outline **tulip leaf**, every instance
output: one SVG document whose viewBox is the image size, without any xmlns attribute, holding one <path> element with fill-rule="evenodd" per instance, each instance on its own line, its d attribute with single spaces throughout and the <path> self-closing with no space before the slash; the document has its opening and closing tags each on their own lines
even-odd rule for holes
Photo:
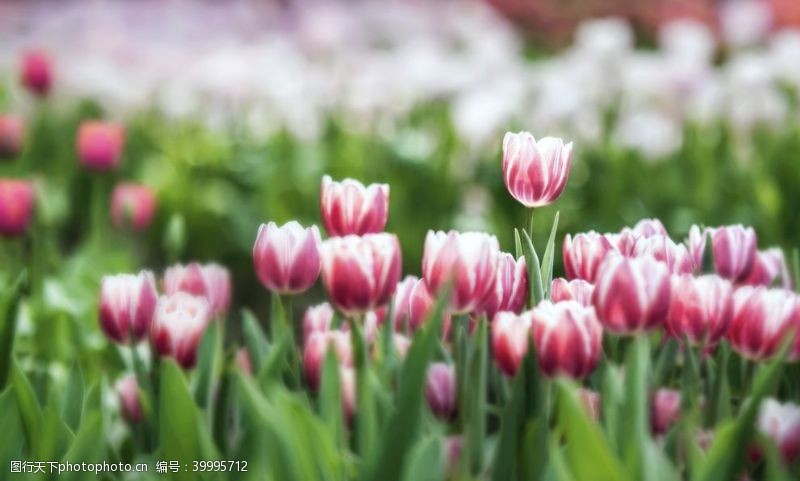
<svg viewBox="0 0 800 481">
<path fill-rule="evenodd" d="M 439 438 L 429 437 L 420 440 L 412 449 L 409 454 L 402 478 L 403 481 L 438 481 L 443 479 L 443 455 L 447 454 L 442 452 L 442 442 Z"/>
<path fill-rule="evenodd" d="M 514 378 L 510 398 L 504 407 L 501 419 L 499 439 L 492 470 L 492 481 L 504 481 L 513 479 L 512 475 L 515 471 L 518 457 L 518 449 L 521 432 L 520 426 L 525 412 L 526 385 L 526 377 L 525 372 L 527 363 L 523 362 L 520 370 Z"/>
<path fill-rule="evenodd" d="M 63 458 L 63 462 L 78 463 L 98 463 L 107 458 L 105 446 L 103 439 L 103 430 L 102 417 L 99 412 L 93 412 L 87 416 L 82 424 L 72 445 Z M 58 480 L 78 480 L 86 478 L 86 474 L 79 471 L 67 471 L 59 475 Z"/>
<path fill-rule="evenodd" d="M 258 373 L 262 368 L 270 348 L 269 342 L 263 330 L 254 314 L 248 309 L 242 309 L 242 324 L 243 336 L 246 348 L 250 357 L 254 372 Z"/>
<path fill-rule="evenodd" d="M 272 344 L 260 370 L 257 375 L 259 385 L 263 388 L 267 387 L 269 384 L 280 381 L 280 377 L 286 364 L 286 359 L 288 351 L 292 348 L 290 334 L 284 331 L 276 341 Z"/>
<path fill-rule="evenodd" d="M 675 366 L 677 356 L 680 346 L 678 340 L 670 337 L 664 344 L 659 353 L 654 366 L 652 377 L 654 386 L 662 386 L 667 384 L 669 377 Z"/>
<path fill-rule="evenodd" d="M 650 471 L 645 459 L 646 445 L 650 442 L 649 429 L 649 407 L 648 395 L 649 391 L 647 380 L 649 361 L 649 338 L 644 334 L 633 338 L 628 347 L 625 372 L 625 395 L 623 403 L 625 415 L 624 419 L 625 431 L 623 438 L 622 453 L 630 474 L 635 479 L 646 480 L 653 479 L 649 476 Z"/>
<path fill-rule="evenodd" d="M 340 448 L 344 445 L 345 437 L 342 402 L 339 367 L 336 355 L 334 349 L 328 349 L 326 352 L 322 372 L 319 399 L 319 409 L 321 417 L 332 433 L 337 444 Z"/>
<path fill-rule="evenodd" d="M 795 292 L 800 292 L 800 248 L 796 247 L 792 249 L 792 268 L 794 288 Z"/>
<path fill-rule="evenodd" d="M 14 361 L 12 365 L 11 380 L 16 396 L 16 400 L 26 437 L 28 448 L 30 452 L 35 454 L 39 453 L 43 442 L 41 434 L 44 423 L 44 416 L 41 407 L 31 384 L 27 377 L 18 364 Z"/>
<path fill-rule="evenodd" d="M 7 287 L 0 298 L 0 390 L 6 387 L 12 367 L 13 361 L 13 347 L 15 336 L 19 305 L 22 290 L 27 281 L 27 273 L 24 271 L 17 276 L 13 284 Z"/>
<path fill-rule="evenodd" d="M 714 376 L 714 381 L 711 387 L 708 405 L 706 409 L 705 425 L 709 426 L 713 426 L 721 419 L 729 417 L 730 395 L 730 387 L 728 379 L 728 362 L 730 355 L 730 349 L 727 343 L 724 343 L 717 348 L 718 354 L 715 358 L 717 360 L 716 369 Z"/>
<path fill-rule="evenodd" d="M 553 266 L 554 260 L 555 240 L 560 212 L 557 212 L 554 218 L 546 248 L 542 260 L 541 271 L 541 275 L 543 287 L 543 298 L 549 298 L 550 294 L 550 289 L 553 277 Z"/>
<path fill-rule="evenodd" d="M 519 259 L 518 258 L 524 255 L 524 253 L 521 238 L 519 232 L 519 230 L 515 228 L 514 230 L 515 252 L 515 258 Z"/>
<path fill-rule="evenodd" d="M 541 269 L 540 261 L 532 240 L 529 234 L 523 230 L 522 232 L 524 239 L 523 249 L 527 263 L 530 294 L 530 306 L 534 307 L 545 298 L 542 282 Z"/>
<path fill-rule="evenodd" d="M 486 375 L 488 360 L 488 322 L 484 319 L 480 319 L 477 332 L 474 338 L 474 344 L 471 350 L 470 363 L 468 371 L 469 387 L 466 391 L 468 395 L 467 409 L 466 439 L 466 453 L 469 457 L 470 471 L 474 474 L 480 474 L 483 469 L 483 455 L 484 447 L 483 442 L 486 435 L 486 402 L 487 382 Z"/>
<path fill-rule="evenodd" d="M 3 414 L 0 417 L 0 433 L 4 433 L 0 438 L 0 462 L 4 466 L 9 466 L 11 460 L 18 460 L 23 458 L 23 451 L 25 435 L 13 388 L 9 386 L 0 396 L 0 410 Z"/>
<path fill-rule="evenodd" d="M 603 426 L 609 438 L 610 443 L 616 452 L 620 452 L 622 443 L 624 437 L 621 431 L 622 422 L 626 415 L 623 409 L 624 395 L 624 390 L 623 373 L 620 368 L 610 363 L 603 361 L 602 377 L 601 406 Z"/>
<path fill-rule="evenodd" d="M 215 379 L 216 373 L 219 369 L 219 360 L 222 349 L 221 330 L 218 322 L 212 322 L 206 329 L 203 335 L 198 351 L 198 361 L 195 378 L 194 391 L 195 400 L 198 406 L 202 408 L 211 407 L 210 404 L 216 385 Z M 211 414 L 213 409 L 208 409 Z"/>
<path fill-rule="evenodd" d="M 378 430 L 373 392 L 373 387 L 370 382 L 370 373 L 367 358 L 366 344 L 364 339 L 363 330 L 353 317 L 348 317 L 356 374 L 356 441 L 357 451 L 362 458 L 369 459 L 372 448 L 377 444 Z"/>
</svg>

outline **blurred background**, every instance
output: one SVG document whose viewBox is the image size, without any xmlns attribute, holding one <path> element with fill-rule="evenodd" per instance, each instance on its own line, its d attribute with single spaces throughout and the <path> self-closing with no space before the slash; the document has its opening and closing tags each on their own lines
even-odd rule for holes
<svg viewBox="0 0 800 481">
<path fill-rule="evenodd" d="M 501 136 L 508 130 L 530 130 L 536 137 L 559 136 L 575 142 L 576 157 L 567 191 L 556 204 L 536 213 L 535 231 L 542 245 L 555 211 L 561 211 L 560 234 L 590 229 L 615 231 L 644 217 L 661 217 L 675 239 L 683 238 L 692 222 L 710 225 L 740 222 L 756 226 L 760 246 L 800 244 L 800 128 L 797 103 L 800 78 L 800 4 L 795 0 L 694 0 L 226 1 L 0 1 L 0 113 L 20 115 L 26 123 L 20 158 L 0 165 L 0 176 L 33 178 L 37 191 L 38 262 L 45 275 L 45 298 L 51 311 L 88 325 L 95 322 L 97 283 L 102 274 L 149 267 L 157 271 L 173 262 L 216 261 L 228 266 L 234 274 L 235 306 L 266 310 L 266 293 L 253 273 L 251 251 L 259 223 L 271 220 L 319 223 L 319 187 L 322 174 L 391 184 L 389 230 L 400 235 L 406 273 L 419 273 L 423 238 L 428 229 L 486 230 L 498 235 L 505 250 L 513 249 L 512 228 L 525 222 L 526 212 L 506 192 L 500 173 Z M 102 176 L 107 187 L 118 181 L 139 181 L 155 190 L 158 205 L 153 223 L 141 234 L 107 229 L 98 235 L 96 219 L 108 219 L 107 207 L 90 200 L 111 192 L 78 165 L 75 143 L 77 126 L 85 119 L 107 119 L 126 126 L 125 152 L 121 169 Z M 48 59 L 53 87 L 45 97 L 32 96 L 19 82 L 23 58 L 33 52 Z M 5 242 L 3 263 L 12 266 L 22 247 Z"/>
</svg>

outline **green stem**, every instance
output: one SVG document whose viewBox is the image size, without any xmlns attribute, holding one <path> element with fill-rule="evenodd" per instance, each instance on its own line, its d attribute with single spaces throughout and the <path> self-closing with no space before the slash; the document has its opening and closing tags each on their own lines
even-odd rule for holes
<svg viewBox="0 0 800 481">
<path fill-rule="evenodd" d="M 102 251 L 105 242 L 107 221 L 106 215 L 107 211 L 108 197 L 106 194 L 106 184 L 104 176 L 100 175 L 93 175 L 91 182 L 92 184 L 91 205 L 90 209 L 91 213 L 91 231 L 90 235 L 93 247 L 98 251 Z"/>
</svg>

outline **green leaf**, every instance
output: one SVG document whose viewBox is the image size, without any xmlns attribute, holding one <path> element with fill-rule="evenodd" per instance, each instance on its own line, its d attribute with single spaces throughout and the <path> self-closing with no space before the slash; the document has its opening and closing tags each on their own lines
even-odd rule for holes
<svg viewBox="0 0 800 481">
<path fill-rule="evenodd" d="M 280 382 L 282 373 L 287 365 L 287 358 L 289 350 L 293 348 L 292 344 L 292 337 L 288 332 L 284 331 L 277 340 L 273 343 L 265 360 L 260 370 L 257 374 L 257 377 L 260 387 L 265 388 L 271 384 Z"/>
<path fill-rule="evenodd" d="M 708 426 L 713 426 L 721 419 L 727 418 L 730 414 L 730 387 L 728 379 L 728 362 L 730 354 L 730 349 L 727 343 L 723 343 L 718 348 L 716 371 L 710 393 L 708 406 L 706 412 L 705 424 Z"/>
<path fill-rule="evenodd" d="M 23 451 L 25 435 L 15 396 L 12 387 L 8 387 L 0 396 L 0 410 L 3 414 L 0 417 L 0 433 L 4 433 L 0 438 L 0 462 L 4 466 L 9 466 L 11 460 L 18 460 L 23 459 Z"/>
<path fill-rule="evenodd" d="M 67 379 L 62 407 L 62 417 L 64 421 L 73 431 L 77 431 L 81 423 L 81 418 L 84 399 L 85 388 L 83 374 L 80 363 L 74 363 Z"/>
<path fill-rule="evenodd" d="M 322 372 L 319 399 L 319 405 L 320 415 L 323 421 L 328 427 L 333 434 L 338 446 L 340 447 L 344 446 L 345 438 L 339 367 L 336 355 L 334 349 L 327 349 Z"/>
<path fill-rule="evenodd" d="M 796 247 L 792 249 L 792 267 L 794 288 L 796 292 L 800 292 L 800 249 Z"/>
<path fill-rule="evenodd" d="M 15 336 L 19 304 L 21 297 L 21 292 L 27 281 L 27 275 L 25 270 L 17 276 L 13 284 L 5 290 L 0 298 L 0 332 L 0 389 L 4 389 L 8 381 L 9 375 L 11 371 L 13 362 L 13 347 Z"/>
<path fill-rule="evenodd" d="M 409 454 L 402 478 L 403 481 L 438 481 L 443 479 L 444 470 L 443 459 L 446 453 L 442 453 L 442 442 L 439 438 L 428 437 L 419 440 Z"/>
<path fill-rule="evenodd" d="M 524 255 L 521 238 L 520 237 L 519 230 L 515 228 L 514 230 L 515 252 L 515 257 L 518 258 L 523 255 Z"/>
<path fill-rule="evenodd" d="M 560 212 L 557 212 L 552 225 L 550 234 L 542 260 L 541 275 L 544 293 L 544 298 L 549 298 L 551 285 L 553 277 L 554 248 L 556 235 Z"/>
<path fill-rule="evenodd" d="M 357 453 L 363 458 L 369 458 L 373 447 L 377 444 L 378 430 L 373 392 L 373 387 L 370 382 L 370 373 L 367 358 L 367 349 L 362 330 L 355 317 L 348 317 L 356 374 L 356 441 Z"/>
<path fill-rule="evenodd" d="M 40 404 L 27 377 L 15 361 L 13 362 L 11 370 L 11 383 L 16 395 L 16 399 L 25 433 L 29 451 L 33 453 L 39 453 L 42 443 L 41 435 L 44 422 L 44 418 Z"/>
<path fill-rule="evenodd" d="M 667 384 L 670 374 L 674 368 L 677 356 L 680 346 L 678 340 L 671 338 L 666 341 L 659 354 L 653 369 L 653 386 L 663 386 Z"/>
<path fill-rule="evenodd" d="M 263 366 L 271 346 L 263 330 L 254 314 L 248 309 L 242 309 L 242 327 L 244 342 L 254 368 L 254 372 L 259 372 Z"/>
<path fill-rule="evenodd" d="M 649 393 L 647 379 L 649 364 L 649 338 L 643 335 L 632 338 L 627 354 L 625 381 L 625 397 L 623 402 L 625 415 L 624 419 L 623 456 L 632 478 L 643 480 L 652 479 L 652 472 L 646 462 L 645 451 L 651 440 L 649 436 Z"/>
<path fill-rule="evenodd" d="M 104 442 L 102 418 L 100 412 L 95 412 L 88 415 L 82 424 L 72 445 L 64 456 L 62 461 L 73 463 L 97 463 L 102 462 L 107 459 L 105 442 Z M 86 478 L 86 473 L 76 471 L 70 472 L 65 471 L 59 475 L 58 480 L 78 480 Z"/>
<path fill-rule="evenodd" d="M 522 419 L 525 413 L 526 388 L 525 384 L 526 378 L 525 371 L 527 362 L 523 362 L 522 366 L 513 381 L 511 396 L 504 407 L 501 419 L 499 438 L 492 469 L 492 481 L 506 481 L 512 479 L 512 474 L 515 470 L 518 457 L 518 449 L 521 432 L 520 428 Z"/>
<path fill-rule="evenodd" d="M 198 360 L 195 378 L 194 395 L 197 405 L 201 408 L 210 407 L 213 393 L 216 387 L 216 373 L 219 368 L 219 358 L 221 357 L 222 345 L 222 341 L 220 337 L 220 328 L 217 322 L 212 322 L 205 330 L 198 352 Z M 213 408 L 209 411 L 213 413 Z"/>
<path fill-rule="evenodd" d="M 483 442 L 486 436 L 486 404 L 487 382 L 486 376 L 488 359 L 488 322 L 484 319 L 480 319 L 477 332 L 474 337 L 474 341 L 468 374 L 469 383 L 467 408 L 468 409 L 465 428 L 466 432 L 466 453 L 469 457 L 470 470 L 474 475 L 483 472 L 483 457 L 484 447 Z"/>
<path fill-rule="evenodd" d="M 530 294 L 530 302 L 531 308 L 535 306 L 545 298 L 544 289 L 542 283 L 541 268 L 540 261 L 532 240 L 528 233 L 523 230 L 522 232 L 524 237 L 523 250 L 527 263 Z"/>
</svg>

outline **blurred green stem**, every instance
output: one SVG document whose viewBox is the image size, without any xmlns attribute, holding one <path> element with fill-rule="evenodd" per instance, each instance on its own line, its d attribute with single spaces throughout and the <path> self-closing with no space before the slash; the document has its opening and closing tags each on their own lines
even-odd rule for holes
<svg viewBox="0 0 800 481">
<path fill-rule="evenodd" d="M 91 246 L 100 253 L 103 249 L 105 242 L 107 222 L 106 214 L 107 210 L 108 196 L 106 190 L 106 180 L 104 176 L 99 174 L 93 174 L 91 180 L 92 188 L 91 199 L 91 231 L 90 235 L 91 241 Z"/>
</svg>

